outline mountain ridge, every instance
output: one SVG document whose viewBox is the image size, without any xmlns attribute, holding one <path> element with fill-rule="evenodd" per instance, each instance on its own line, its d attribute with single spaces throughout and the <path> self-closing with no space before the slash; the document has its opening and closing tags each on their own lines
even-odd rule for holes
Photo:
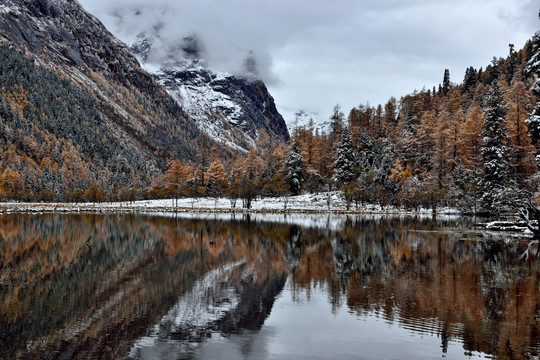
<svg viewBox="0 0 540 360">
<path fill-rule="evenodd" d="M 261 131 L 265 132 L 271 137 L 279 141 L 288 141 L 289 133 L 286 124 L 266 86 L 258 77 L 253 63 L 246 59 L 246 73 L 240 75 L 216 71 L 209 68 L 204 59 L 204 46 L 195 35 L 179 38 L 178 44 L 170 45 L 166 52 L 165 58 L 156 60 L 157 56 L 154 56 L 153 43 L 159 36 L 157 29 L 154 35 L 139 34 L 135 43 L 130 46 L 131 51 L 136 55 L 142 65 L 167 91 L 206 134 L 224 144 L 238 150 L 245 152 L 254 147 Z"/>
<path fill-rule="evenodd" d="M 231 150 L 208 138 L 165 90 L 142 68 L 127 46 L 113 36 L 98 19 L 88 13 L 74 0 L 57 1 L 45 0 L 6 0 L 0 6 L 0 41 L 3 45 L 0 75 L 9 81 L 3 81 L 0 98 L 4 112 L 0 126 L 0 148 L 6 153 L 12 150 L 12 157 L 2 156 L 0 165 L 0 193 L 29 199 L 45 190 L 47 199 L 63 197 L 82 189 L 99 188 L 114 194 L 129 188 L 148 188 L 152 179 L 166 170 L 166 161 L 171 157 L 194 162 L 202 143 L 216 147 L 223 156 L 231 156 Z M 12 177 L 22 179 L 14 188 Z M 69 182 L 68 175 L 77 176 L 77 181 Z M 14 130 L 21 134 L 16 137 L 8 137 Z M 13 73 L 13 67 L 18 67 L 17 73 Z M 25 137 L 26 143 L 18 139 Z"/>
</svg>

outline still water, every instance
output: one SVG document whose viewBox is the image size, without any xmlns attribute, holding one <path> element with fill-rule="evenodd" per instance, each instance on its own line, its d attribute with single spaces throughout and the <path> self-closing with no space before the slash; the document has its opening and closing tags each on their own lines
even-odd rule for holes
<svg viewBox="0 0 540 360">
<path fill-rule="evenodd" d="M 524 238 L 511 238 L 506 235 L 477 233 L 468 220 L 369 217 L 197 218 L 132 215 L 0 215 L 0 359 L 410 359 L 540 359 L 540 260 L 536 245 Z"/>
</svg>

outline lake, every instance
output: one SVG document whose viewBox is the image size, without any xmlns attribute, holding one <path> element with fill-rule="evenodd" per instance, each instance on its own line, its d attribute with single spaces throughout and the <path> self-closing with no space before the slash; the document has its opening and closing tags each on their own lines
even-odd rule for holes
<svg viewBox="0 0 540 360">
<path fill-rule="evenodd" d="M 526 238 L 474 230 L 472 220 L 455 218 L 308 216 L 200 216 L 0 214 L 0 359 L 410 359 L 540 359 L 540 258 L 537 247 Z"/>
</svg>

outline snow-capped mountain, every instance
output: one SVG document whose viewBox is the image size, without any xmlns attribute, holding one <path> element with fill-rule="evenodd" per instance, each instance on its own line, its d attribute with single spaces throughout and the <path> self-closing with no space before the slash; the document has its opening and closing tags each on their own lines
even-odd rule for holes
<svg viewBox="0 0 540 360">
<path fill-rule="evenodd" d="M 160 35 L 157 33 L 150 36 L 141 33 L 130 48 L 142 64 L 167 91 L 197 124 L 199 128 L 218 141 L 230 147 L 244 151 L 255 145 L 256 140 L 263 131 L 267 133 L 271 139 L 284 141 L 288 140 L 289 135 L 285 121 L 277 110 L 273 99 L 265 85 L 253 72 L 247 71 L 242 75 L 231 74 L 212 70 L 207 67 L 204 59 L 203 46 L 195 35 L 180 38 L 178 44 L 168 47 L 164 54 L 163 48 L 159 49 L 161 56 L 157 56 L 152 44 Z M 249 71 L 250 64 L 248 58 L 245 65 Z"/>
<path fill-rule="evenodd" d="M 96 178 L 88 181 L 102 181 L 113 187 L 138 185 L 145 186 L 154 174 L 164 171 L 166 159 L 173 157 L 183 160 L 193 160 L 203 134 L 195 123 L 157 82 L 144 70 L 125 44 L 112 35 L 97 18 L 85 11 L 76 0 L 1 0 L 0 5 L 0 43 L 8 48 L 7 52 L 16 52 L 31 60 L 31 65 L 25 64 L 22 69 L 34 75 L 45 68 L 61 86 L 67 87 L 65 100 L 54 105 L 61 109 L 53 111 L 48 108 L 39 108 L 44 103 L 54 101 L 58 95 L 47 96 L 38 79 L 27 85 L 25 92 L 32 95 L 33 104 L 43 113 L 50 112 L 50 116 L 38 117 L 42 124 L 34 122 L 33 127 L 23 127 L 26 136 L 31 138 L 44 136 L 35 129 L 41 126 L 40 130 L 59 143 L 65 141 L 74 147 L 73 151 L 81 158 L 85 168 L 91 169 Z M 41 155 L 29 154 L 22 143 L 19 150 L 39 165 Z M 0 123 L 0 127 L 22 128 L 14 122 Z M 68 96 L 76 97 L 68 109 Z M 43 153 L 54 158 L 54 152 L 48 153 L 50 146 Z M 0 65 L 0 71 L 13 71 Z M 78 118 L 73 115 L 75 111 L 80 112 Z M 37 145 L 44 142 L 36 140 Z"/>
<path fill-rule="evenodd" d="M 9 159 L 2 158 L 2 171 L 9 169 L 19 180 L 8 191 L 17 195 L 23 190 L 47 199 L 72 196 L 79 197 L 82 189 L 102 189 L 111 197 L 124 196 L 129 188 L 147 189 L 161 181 L 159 176 L 166 170 L 168 159 L 175 158 L 185 162 L 197 162 L 199 154 L 212 149 L 226 160 L 246 151 L 263 135 L 264 144 L 289 139 L 287 128 L 263 82 L 257 79 L 254 59 L 247 58 L 245 62 L 246 75 L 223 74 L 209 70 L 203 61 L 204 49 L 195 36 L 184 37 L 170 48 L 160 46 L 157 57 L 152 40 L 140 41 L 137 53 L 145 68 L 125 43 L 116 38 L 98 19 L 84 10 L 77 0 L 1 0 L 0 5 L 0 75 L 2 90 L 0 94 L 0 153 L 14 152 Z"/>
</svg>

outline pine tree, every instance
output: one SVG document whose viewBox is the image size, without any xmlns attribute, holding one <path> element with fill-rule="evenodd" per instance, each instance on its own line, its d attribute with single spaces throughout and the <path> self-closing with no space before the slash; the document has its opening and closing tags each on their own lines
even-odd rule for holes
<svg viewBox="0 0 540 360">
<path fill-rule="evenodd" d="M 506 72 L 506 80 L 508 85 L 510 85 L 514 76 L 517 65 L 517 54 L 515 50 L 514 49 L 514 44 L 509 44 L 509 51 L 508 62 Z"/>
<path fill-rule="evenodd" d="M 355 170 L 356 166 L 356 161 L 352 143 L 347 127 L 346 126 L 343 130 L 337 152 L 334 168 L 333 181 L 340 187 L 357 179 L 357 175 Z"/>
<path fill-rule="evenodd" d="M 467 68 L 465 74 L 464 78 L 460 92 L 461 94 L 468 93 L 474 90 L 475 86 L 476 86 L 477 78 L 476 70 L 471 66 L 472 67 Z"/>
<path fill-rule="evenodd" d="M 447 94 L 449 92 L 450 88 L 450 77 L 449 70 L 447 69 L 445 69 L 443 79 L 442 90 L 443 94 Z"/>
<path fill-rule="evenodd" d="M 285 165 L 286 165 L 287 175 L 290 190 L 293 195 L 298 195 L 301 191 L 303 186 L 304 178 L 304 173 L 305 171 L 300 150 L 296 141 L 293 141 Z"/>
<path fill-rule="evenodd" d="M 215 182 L 213 177 L 209 177 L 205 185 L 205 187 L 204 191 L 205 195 L 211 197 L 215 197 L 219 196 L 219 191 L 217 186 Z"/>
<path fill-rule="evenodd" d="M 540 30 L 534 36 L 531 44 L 529 47 L 531 50 L 531 58 L 527 63 L 524 72 L 527 77 L 533 80 L 533 84 L 531 88 L 532 93 L 540 99 Z M 537 169 L 540 169 L 540 100 L 539 100 L 526 121 L 529 129 L 529 135 L 532 143 L 535 148 L 536 162 Z"/>
<path fill-rule="evenodd" d="M 384 133 L 383 124 L 383 110 L 381 105 L 379 104 L 375 110 L 375 114 L 373 118 L 373 130 L 375 137 L 375 139 L 378 139 L 382 137 Z"/>
<path fill-rule="evenodd" d="M 387 138 L 391 139 L 395 139 L 397 135 L 397 105 L 395 97 L 391 97 L 389 101 L 385 104 L 384 108 L 384 112 L 383 125 L 385 129 L 385 133 L 384 134 Z"/>
<path fill-rule="evenodd" d="M 385 206 L 390 203 L 397 192 L 397 186 L 394 180 L 391 176 L 392 168 L 394 167 L 392 159 L 387 150 L 382 147 L 374 159 L 374 163 L 371 170 L 372 176 L 372 187 L 370 190 L 373 194 L 374 198 L 378 201 L 381 206 Z"/>
<path fill-rule="evenodd" d="M 499 60 L 495 57 L 493 57 L 491 63 L 487 68 L 486 66 L 486 70 L 488 70 L 489 75 L 487 79 L 488 84 L 492 84 L 498 81 L 501 71 L 499 64 Z"/>
<path fill-rule="evenodd" d="M 372 167 L 375 156 L 375 144 L 374 142 L 366 131 L 364 131 L 361 136 L 360 143 L 359 160 L 368 167 Z"/>
<path fill-rule="evenodd" d="M 486 209 L 492 213 L 497 212 L 497 196 L 506 187 L 510 185 L 507 156 L 508 156 L 508 130 L 506 124 L 508 107 L 504 99 L 504 95 L 497 82 L 493 82 L 491 90 L 487 93 L 486 104 L 486 108 L 484 114 L 484 125 L 482 135 L 483 140 L 482 147 L 482 158 L 483 162 L 482 181 L 481 185 L 483 193 L 482 200 Z"/>
</svg>

